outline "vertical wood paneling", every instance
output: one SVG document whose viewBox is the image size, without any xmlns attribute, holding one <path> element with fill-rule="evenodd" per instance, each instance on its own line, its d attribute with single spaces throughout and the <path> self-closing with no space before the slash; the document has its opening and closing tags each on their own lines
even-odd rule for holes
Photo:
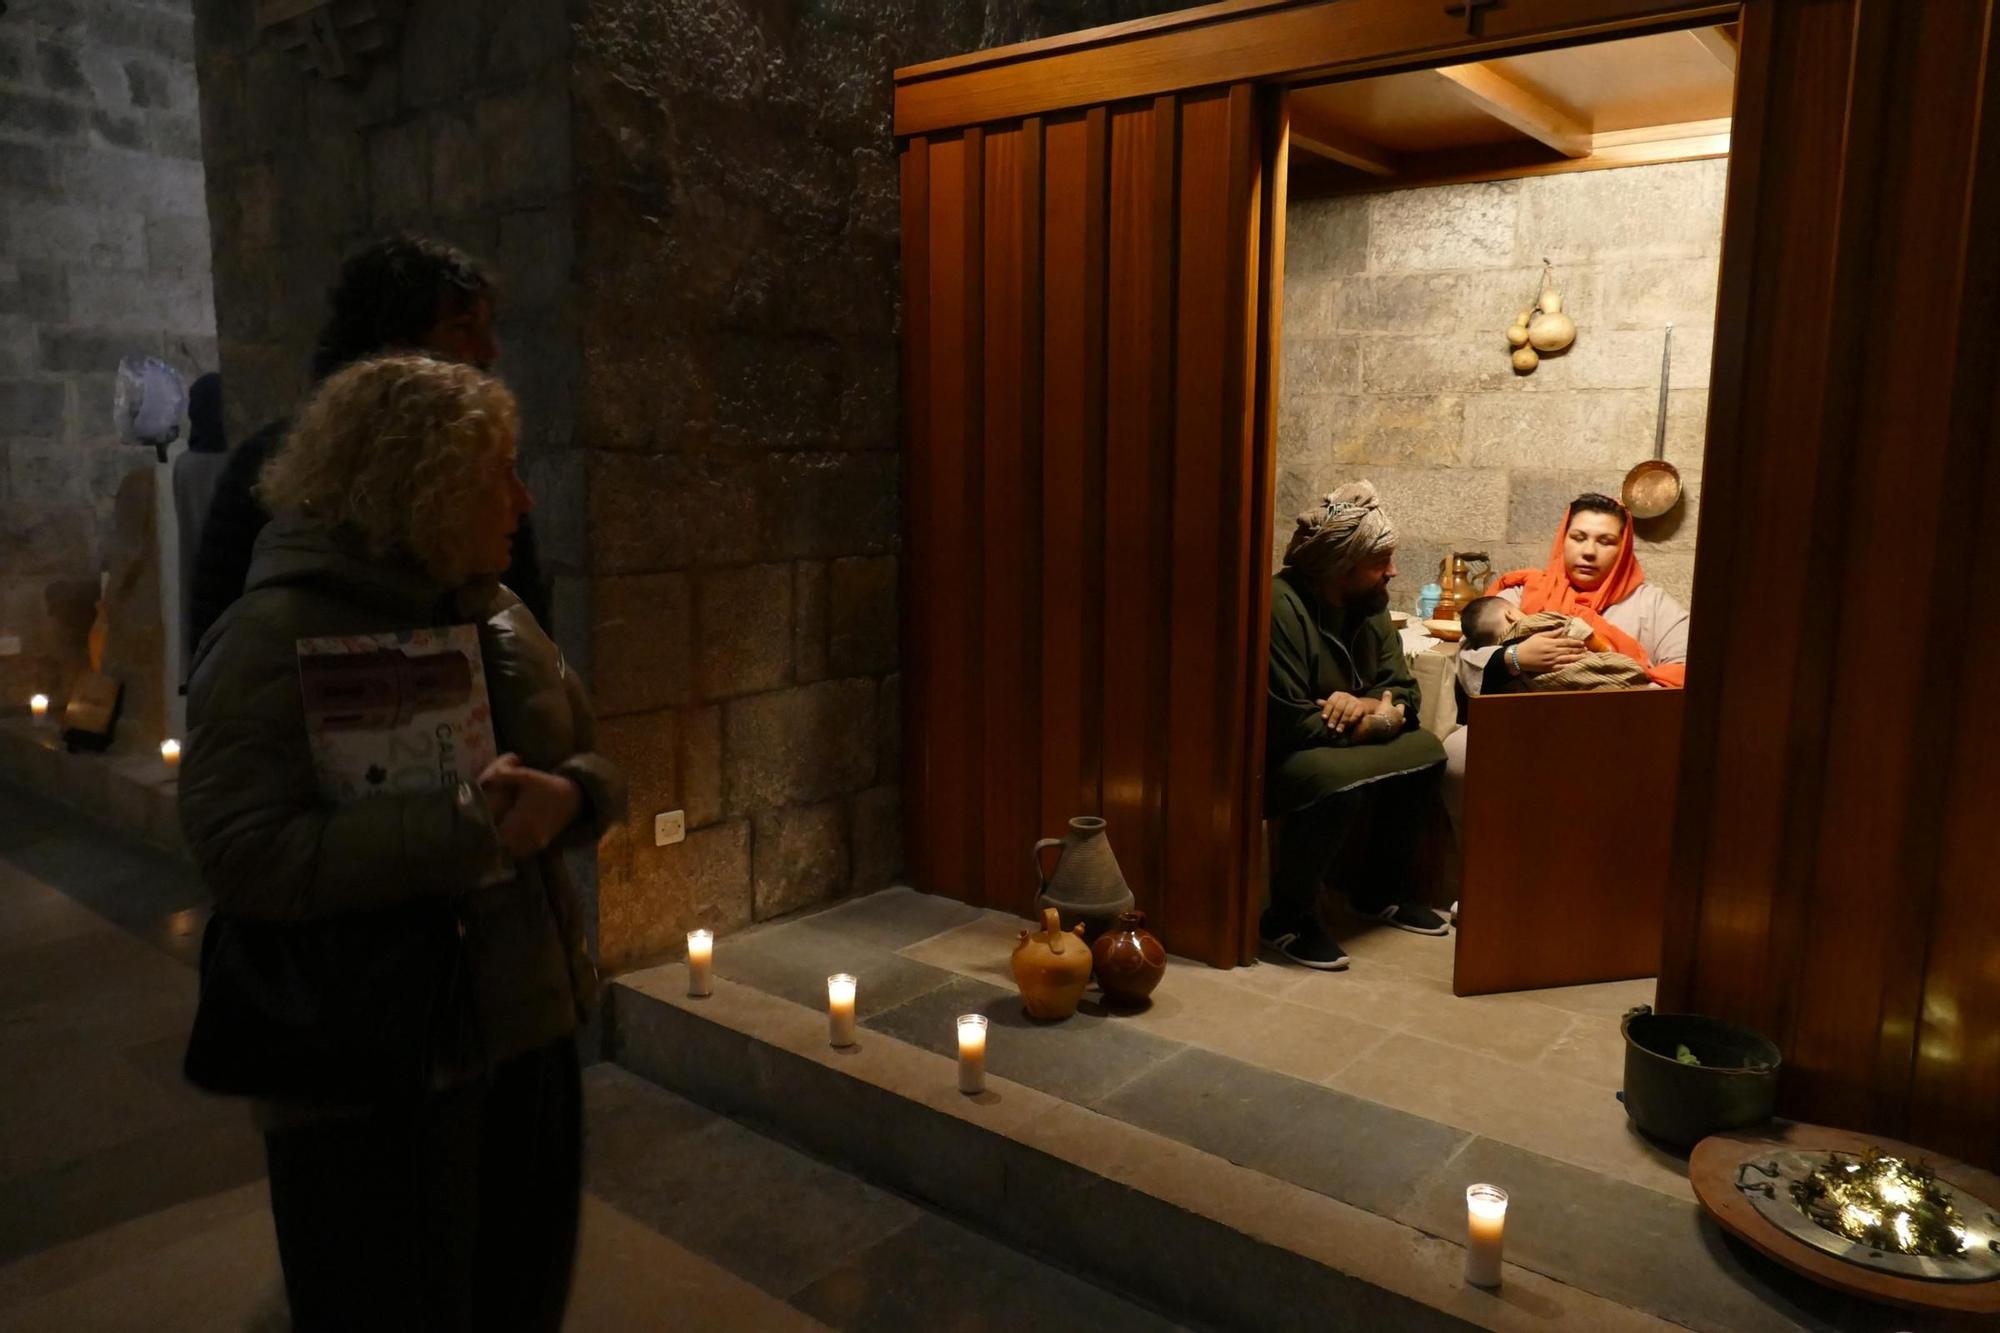
<svg viewBox="0 0 2000 1333">
<path fill-rule="evenodd" d="M 1795 1115 L 1906 1136 L 1985 1164 L 2000 1159 L 2000 944 L 1990 826 L 2000 771 L 1988 754 L 1997 724 L 1987 655 L 2000 646 L 1982 617 L 1967 618 L 1968 556 L 2000 517 L 1991 498 L 2000 271 L 2000 124 L 1993 107 L 1997 47 L 1992 3 L 1909 7 L 1882 0 L 1755 1 L 1746 7 L 1702 519 L 1674 884 L 1660 991 L 1661 1006 L 1718 1014 L 1771 1032 L 1787 1054 L 1781 1108 Z M 1759 644 L 1757 671 L 1736 670 L 1744 643 Z"/>
<path fill-rule="evenodd" d="M 931 675 L 929 657 L 933 587 L 927 572 L 934 567 L 936 538 L 933 514 L 918 508 L 919 498 L 929 496 L 933 468 L 929 434 L 931 391 L 929 192 L 930 140 L 920 136 L 905 142 L 900 153 L 900 221 L 904 336 L 898 353 L 902 395 L 901 444 L 906 545 L 900 567 L 900 609 L 902 684 L 901 715 L 906 719 L 925 716 Z M 929 788 L 930 734 L 927 727 L 905 729 L 902 759 L 905 862 L 909 876 L 921 883 L 936 883 L 934 846 L 928 834 L 932 805 Z"/>
<path fill-rule="evenodd" d="M 979 585 L 956 574 L 979 548 L 981 514 L 976 504 L 983 382 L 977 368 L 981 342 L 982 267 L 979 261 L 982 179 L 982 132 L 976 130 L 933 144 L 929 164 L 928 400 L 924 489 L 908 499 L 925 539 L 912 556 L 923 592 L 919 611 L 924 627 L 924 678 L 916 684 L 928 818 L 919 832 L 929 851 L 922 861 L 937 889 L 978 901 L 977 822 L 981 813 L 973 780 L 982 759 L 982 725 L 974 707 Z"/>
<path fill-rule="evenodd" d="M 905 252 L 910 348 L 908 485 L 910 700 L 905 723 L 912 869 L 921 888 L 1022 912 L 1033 899 L 1028 848 L 1076 814 L 1104 814 L 1132 890 L 1173 949 L 1226 966 L 1242 960 L 1246 780 L 1261 711 L 1246 649 L 1269 612 L 1261 572 L 1271 475 L 1254 446 L 1261 136 L 1253 90 L 1242 86 L 1181 101 L 1170 97 L 930 140 L 919 168 L 906 157 Z"/>
<path fill-rule="evenodd" d="M 1217 352 L 1243 342 L 1242 315 L 1249 276 L 1240 270 L 1248 233 L 1249 89 L 1215 91 L 1184 99 L 1181 108 L 1174 372 L 1171 523 L 1165 560 L 1170 586 L 1161 608 L 1171 608 L 1171 632 L 1165 635 L 1166 705 L 1155 721 L 1166 734 L 1165 815 L 1157 922 L 1163 939 L 1228 936 L 1234 899 L 1214 890 L 1237 879 L 1230 841 L 1218 841 L 1216 797 L 1229 768 L 1227 738 L 1242 734 L 1234 645 L 1223 589 L 1240 590 L 1249 577 L 1240 560 L 1217 561 L 1240 541 L 1243 527 L 1235 502 L 1246 486 L 1246 384 L 1241 360 Z"/>
<path fill-rule="evenodd" d="M 1270 629 L 1267 553 L 1271 551 L 1280 375 L 1290 126 L 1287 97 L 1281 89 L 1262 90 L 1258 108 L 1262 174 L 1252 185 L 1258 222 L 1255 261 L 1245 267 L 1257 283 L 1244 355 L 1251 377 L 1252 433 L 1246 448 L 1245 524 L 1250 536 L 1252 571 L 1231 631 L 1246 648 L 1239 656 L 1239 677 L 1246 695 L 1261 702 L 1266 679 Z M 1259 714 L 1245 727 L 1234 770 L 1246 795 L 1233 838 L 1236 867 L 1245 880 L 1237 891 L 1237 960 L 1245 964 L 1255 960 L 1258 943 L 1256 925 L 1263 904 L 1265 767 L 1265 731 Z"/>
<path fill-rule="evenodd" d="M 1959 702 L 1946 770 L 1944 828 L 1938 841 L 1937 892 L 1929 926 L 1930 947 L 1923 979 L 1911 1092 L 1910 1128 L 1915 1137 L 1954 1155 L 1985 1162 L 2000 1162 L 2000 987 L 2000 876 L 1994 865 L 1993 806 L 2000 784 L 2000 692 L 1992 688 L 1990 663 L 2000 660 L 2000 616 L 1955 616 L 1963 607 L 1957 580 L 1940 579 L 1931 587 L 1932 624 L 1953 620 L 1961 636 L 1948 641 L 1955 660 L 1934 669 L 1954 679 Z M 1963 479 L 1937 528 L 1939 557 L 1960 560 L 2000 531 L 2000 340 L 1987 337 L 1962 337 L 1953 369 L 1952 418 L 1948 426 L 1954 476 Z M 2000 25 L 1989 6 L 1983 81 L 1976 110 L 1962 269 L 1961 331 L 2000 328 L 2000 250 L 1990 240 L 2000 229 Z"/>
<path fill-rule="evenodd" d="M 1108 111 L 1098 109 L 1049 121 L 1045 135 L 1044 240 L 1044 351 L 1041 489 L 1042 573 L 1039 625 L 1041 650 L 1041 832 L 1059 836 L 1068 817 L 1101 810 L 1100 761 L 1096 702 L 1102 674 L 1102 485 L 1104 440 L 1106 245 L 1108 214 Z"/>
<path fill-rule="evenodd" d="M 1038 638 L 1031 630 L 1040 583 L 1040 529 L 1037 504 L 1040 455 L 1041 124 L 1033 119 L 1023 126 L 989 131 L 984 138 L 983 235 L 984 291 L 984 422 L 978 502 L 983 505 L 982 540 L 970 570 L 982 586 L 978 672 L 985 758 L 972 777 L 983 789 L 978 835 L 983 847 L 978 900 L 989 906 L 1025 912 L 1034 897 L 1025 850 L 1038 837 L 1039 757 L 1026 740 L 1037 733 Z"/>
<path fill-rule="evenodd" d="M 1104 673 L 1102 682 L 1103 812 L 1124 873 L 1143 911 L 1159 916 L 1167 605 L 1166 527 L 1171 515 L 1176 105 L 1171 97 L 1115 110 L 1111 113 L 1110 228 L 1104 525 Z"/>
</svg>

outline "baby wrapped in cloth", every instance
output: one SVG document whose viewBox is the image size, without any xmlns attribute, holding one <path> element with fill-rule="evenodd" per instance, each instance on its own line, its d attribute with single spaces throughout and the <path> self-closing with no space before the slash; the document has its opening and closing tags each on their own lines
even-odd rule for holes
<svg viewBox="0 0 2000 1333">
<path fill-rule="evenodd" d="M 1551 610 L 1525 615 L 1509 601 L 1499 597 L 1481 597 L 1468 604 L 1459 615 L 1465 642 L 1475 648 L 1519 642 L 1541 632 L 1556 631 L 1585 643 L 1592 650 L 1570 664 L 1548 672 L 1519 675 L 1516 687 L 1538 692 L 1616 690 L 1651 687 L 1654 682 L 1647 669 L 1636 660 L 1611 649 L 1608 641 L 1583 619 Z"/>
</svg>

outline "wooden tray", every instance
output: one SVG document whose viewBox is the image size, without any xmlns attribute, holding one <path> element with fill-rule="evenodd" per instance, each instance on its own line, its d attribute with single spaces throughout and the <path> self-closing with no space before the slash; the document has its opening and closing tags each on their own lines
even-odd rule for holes
<svg viewBox="0 0 2000 1333">
<path fill-rule="evenodd" d="M 1689 1162 L 1689 1177 L 1699 1201 L 1718 1225 L 1767 1257 L 1824 1285 L 1850 1295 L 1907 1308 L 1984 1315 L 2000 1314 L 2000 1280 L 1974 1283 L 1933 1281 L 1889 1274 L 1850 1263 L 1788 1237 L 1760 1213 L 1734 1185 L 1739 1164 L 1777 1149 L 1864 1151 L 1872 1146 L 1907 1160 L 1924 1160 L 1948 1183 L 1991 1204 L 2000 1204 L 2000 1176 L 1897 1141 L 1824 1126 L 1796 1123 L 1774 1133 L 1745 1131 L 1710 1136 L 1696 1146 Z"/>
</svg>

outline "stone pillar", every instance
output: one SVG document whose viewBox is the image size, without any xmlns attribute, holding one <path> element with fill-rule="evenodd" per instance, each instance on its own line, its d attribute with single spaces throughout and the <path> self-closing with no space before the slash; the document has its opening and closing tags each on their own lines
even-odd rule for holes
<svg viewBox="0 0 2000 1333">
<path fill-rule="evenodd" d="M 127 691 L 120 746 L 154 746 L 164 725 L 165 646 L 156 557 L 128 544 L 155 531 L 150 508 L 141 521 L 132 485 L 152 495 L 153 454 L 117 443 L 112 418 L 113 377 L 122 356 L 162 356 L 189 378 L 216 366 L 191 17 L 186 3 L 77 0 L 66 4 L 16 5 L 0 31 L 0 228 L 8 238 L 0 258 L 0 643 L 0 713 L 24 713 L 29 693 L 48 693 L 59 710 L 85 659 L 84 639 L 93 615 L 100 572 L 115 566 L 115 581 L 144 583 L 114 607 L 112 662 Z"/>
</svg>

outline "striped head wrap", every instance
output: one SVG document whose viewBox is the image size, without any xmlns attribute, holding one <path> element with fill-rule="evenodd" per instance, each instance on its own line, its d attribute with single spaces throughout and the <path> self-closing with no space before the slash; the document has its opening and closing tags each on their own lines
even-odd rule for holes
<svg viewBox="0 0 2000 1333">
<path fill-rule="evenodd" d="M 1285 551 L 1284 565 L 1316 579 L 1342 573 L 1353 566 L 1396 546 L 1396 528 L 1380 508 L 1373 483 L 1363 480 L 1340 487 L 1297 517 L 1295 531 Z"/>
</svg>

